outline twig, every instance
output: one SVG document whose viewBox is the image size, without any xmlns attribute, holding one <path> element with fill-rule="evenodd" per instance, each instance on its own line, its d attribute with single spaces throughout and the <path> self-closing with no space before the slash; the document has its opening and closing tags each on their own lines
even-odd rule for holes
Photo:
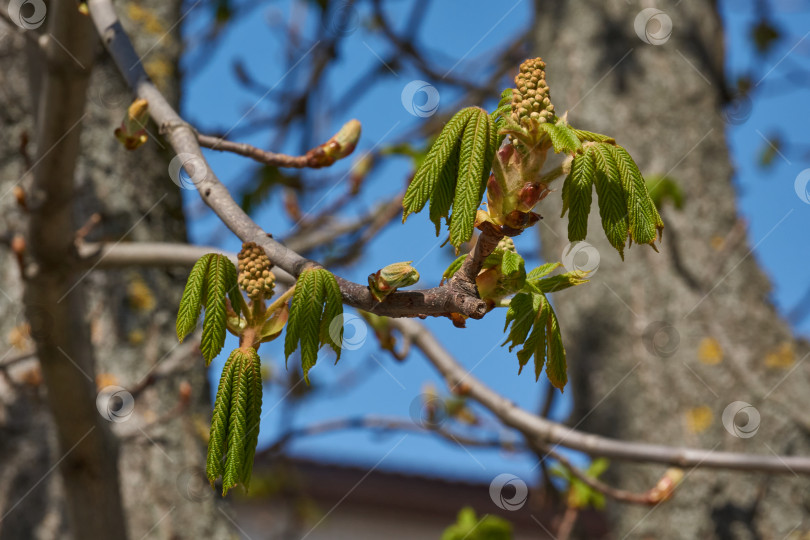
<svg viewBox="0 0 810 540">
<path fill-rule="evenodd" d="M 449 441 L 466 446 L 489 448 L 499 448 L 518 452 L 526 449 L 496 438 L 487 440 L 471 438 L 456 434 L 442 428 L 432 429 L 424 427 L 413 421 L 399 418 L 370 415 L 325 421 L 301 428 L 296 428 L 289 430 L 282 435 L 263 452 L 271 454 L 278 453 L 291 439 L 307 436 L 311 436 L 338 431 L 356 429 L 365 429 L 382 432 L 395 431 L 407 431 L 425 434 L 436 434 Z"/>
<path fill-rule="evenodd" d="M 436 339 L 425 326 L 416 321 L 405 319 L 390 320 L 392 325 L 405 335 L 409 335 L 415 345 L 421 349 L 425 356 L 444 377 L 449 386 L 477 401 L 505 424 L 521 432 L 531 444 L 561 446 L 581 451 L 592 456 L 601 456 L 619 460 L 670 464 L 682 468 L 708 468 L 795 474 L 810 474 L 810 457 L 800 456 L 770 456 L 687 448 L 636 442 L 620 441 L 585 433 L 535 415 L 517 406 L 506 398 L 498 394 L 471 375 Z"/>
<path fill-rule="evenodd" d="M 593 489 L 601 493 L 618 501 L 636 504 L 652 506 L 662 502 L 661 498 L 657 500 L 652 496 L 653 490 L 642 493 L 637 493 L 614 488 L 587 474 L 575 466 L 566 458 L 552 449 L 547 447 L 539 447 L 537 451 L 551 457 L 558 462 L 575 477 Z"/>
<path fill-rule="evenodd" d="M 291 168 L 319 168 L 331 165 L 337 158 L 330 156 L 329 150 L 339 145 L 338 140 L 340 132 L 324 143 L 310 150 L 305 155 L 294 156 L 266 151 L 245 143 L 240 143 L 213 136 L 196 133 L 199 145 L 213 150 L 230 152 L 247 157 L 266 165 Z M 343 150 L 340 157 L 344 157 L 352 152 L 355 144 L 351 144 L 351 148 Z"/>
</svg>

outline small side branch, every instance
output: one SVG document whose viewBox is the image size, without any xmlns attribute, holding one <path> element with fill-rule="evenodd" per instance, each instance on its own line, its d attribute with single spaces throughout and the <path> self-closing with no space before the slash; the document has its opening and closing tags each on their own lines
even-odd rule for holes
<svg viewBox="0 0 810 540">
<path fill-rule="evenodd" d="M 351 154 L 355 147 L 360 135 L 360 123 L 356 120 L 351 120 L 326 142 L 308 151 L 304 156 L 294 156 L 266 151 L 245 143 L 240 143 L 209 135 L 196 134 L 197 140 L 200 146 L 214 150 L 230 152 L 247 157 L 266 165 L 293 168 L 319 168 L 331 165 L 336 161 Z"/>
</svg>

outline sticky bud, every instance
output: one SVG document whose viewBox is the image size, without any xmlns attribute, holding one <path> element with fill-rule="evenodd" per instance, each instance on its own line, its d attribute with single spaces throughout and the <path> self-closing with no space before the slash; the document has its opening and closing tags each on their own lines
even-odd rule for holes
<svg viewBox="0 0 810 540">
<path fill-rule="evenodd" d="M 336 161 L 349 155 L 354 151 L 361 134 L 361 123 L 354 118 L 342 126 L 338 132 L 325 143 L 309 151 L 307 155 L 309 162 L 309 166 L 313 168 L 328 166 L 332 164 Z"/>
<path fill-rule="evenodd" d="M 115 136 L 124 146 L 128 150 L 134 150 L 144 144 L 148 139 L 145 127 L 149 116 L 147 100 L 138 98 L 129 107 L 125 116 L 120 126 L 115 131 Z"/>
<path fill-rule="evenodd" d="M 410 286 L 418 282 L 420 276 L 417 270 L 411 266 L 412 261 L 391 264 L 368 276 L 369 289 L 376 300 L 383 301 L 386 296 L 396 290 L 397 288 Z"/>
<path fill-rule="evenodd" d="M 683 479 L 684 474 L 682 469 L 675 468 L 671 468 L 666 470 L 664 475 L 653 488 L 649 490 L 648 494 L 649 500 L 651 504 L 657 504 L 665 501 L 671 498 L 676 488 Z"/>
</svg>

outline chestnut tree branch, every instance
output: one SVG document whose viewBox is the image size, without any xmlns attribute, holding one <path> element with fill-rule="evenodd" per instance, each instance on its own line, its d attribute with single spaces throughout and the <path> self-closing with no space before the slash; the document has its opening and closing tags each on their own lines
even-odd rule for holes
<svg viewBox="0 0 810 540">
<path fill-rule="evenodd" d="M 450 354 L 425 326 L 416 321 L 405 319 L 391 320 L 392 326 L 397 329 L 422 351 L 427 359 L 443 376 L 449 387 L 457 393 L 468 396 L 482 405 L 506 425 L 520 431 L 531 445 L 544 446 L 562 446 L 592 455 L 627 461 L 661 463 L 683 468 L 707 468 L 778 473 L 810 474 L 810 457 L 796 456 L 759 455 L 689 448 L 616 440 L 582 432 L 540 417 L 521 408 L 491 389 L 473 376 Z"/>
<path fill-rule="evenodd" d="M 498 448 L 509 451 L 522 451 L 526 449 L 498 438 L 486 439 L 473 438 L 454 433 L 442 427 L 430 428 L 425 427 L 411 420 L 391 417 L 369 415 L 324 421 L 300 428 L 294 428 L 284 433 L 263 452 L 272 454 L 278 452 L 293 439 L 340 431 L 356 429 L 364 429 L 377 432 L 405 431 L 419 433 L 428 435 L 435 434 L 448 441 L 465 446 L 485 448 Z"/>
<path fill-rule="evenodd" d="M 129 86 L 139 98 L 145 99 L 149 104 L 149 112 L 177 154 L 184 157 L 184 164 L 193 161 L 195 185 L 202 199 L 242 242 L 254 242 L 263 248 L 272 262 L 295 277 L 305 269 L 319 267 L 318 263 L 307 259 L 273 239 L 254 222 L 233 199 L 203 157 L 195 130 L 181 118 L 147 76 L 109 0 L 89 0 L 88 5 L 92 19 L 103 42 Z M 381 302 L 377 301 L 366 286 L 337 277 L 345 304 L 378 314 L 393 317 L 408 317 L 429 315 L 440 316 L 457 313 L 473 318 L 481 318 L 487 313 L 486 304 L 478 296 L 454 286 L 444 286 L 425 290 L 399 291 L 389 295 Z"/>
<path fill-rule="evenodd" d="M 531 444 L 562 463 L 553 447 L 560 446 L 584 452 L 590 455 L 630 461 L 661 463 L 681 467 L 697 467 L 785 473 L 810 474 L 810 458 L 798 456 L 767 456 L 676 447 L 614 440 L 581 432 L 523 410 L 476 379 L 443 347 L 423 324 L 409 319 L 391 320 L 392 326 L 402 334 L 403 341 L 418 347 L 445 379 L 447 383 L 455 392 L 469 396 L 487 409 L 506 425 L 520 431 Z M 81 245 L 79 250 L 87 264 L 91 264 L 93 257 L 104 256 L 97 264 L 98 268 L 128 266 L 192 266 L 203 254 L 220 251 L 213 247 L 180 245 L 168 243 L 141 243 L 91 244 Z M 294 277 L 274 267 L 278 282 L 288 285 L 294 283 Z M 235 260 L 235 254 L 227 253 L 229 257 Z"/>
</svg>

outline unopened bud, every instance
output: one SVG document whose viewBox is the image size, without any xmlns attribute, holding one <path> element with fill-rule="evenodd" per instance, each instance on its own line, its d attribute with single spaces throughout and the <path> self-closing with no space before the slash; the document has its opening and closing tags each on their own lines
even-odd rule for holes
<svg viewBox="0 0 810 540">
<path fill-rule="evenodd" d="M 354 151 L 361 134 L 361 123 L 354 118 L 342 126 L 338 132 L 325 143 L 308 152 L 308 156 L 310 163 L 310 167 L 314 168 L 327 166 L 332 164 L 336 161 L 349 155 Z"/>
<path fill-rule="evenodd" d="M 676 488 L 684 478 L 684 473 L 682 469 L 674 468 L 669 468 L 653 489 L 649 490 L 648 495 L 651 504 L 657 504 L 665 501 L 671 498 Z"/>
<path fill-rule="evenodd" d="M 369 275 L 368 281 L 370 290 L 375 299 L 382 301 L 389 294 L 398 288 L 412 285 L 418 282 L 420 276 L 417 270 L 411 266 L 412 261 L 393 263 L 385 267 L 373 274 Z"/>
<path fill-rule="evenodd" d="M 124 146 L 127 150 L 135 150 L 147 141 L 148 139 L 145 127 L 149 116 L 147 100 L 138 98 L 129 107 L 125 116 L 120 126 L 115 131 L 115 136 Z"/>
</svg>

